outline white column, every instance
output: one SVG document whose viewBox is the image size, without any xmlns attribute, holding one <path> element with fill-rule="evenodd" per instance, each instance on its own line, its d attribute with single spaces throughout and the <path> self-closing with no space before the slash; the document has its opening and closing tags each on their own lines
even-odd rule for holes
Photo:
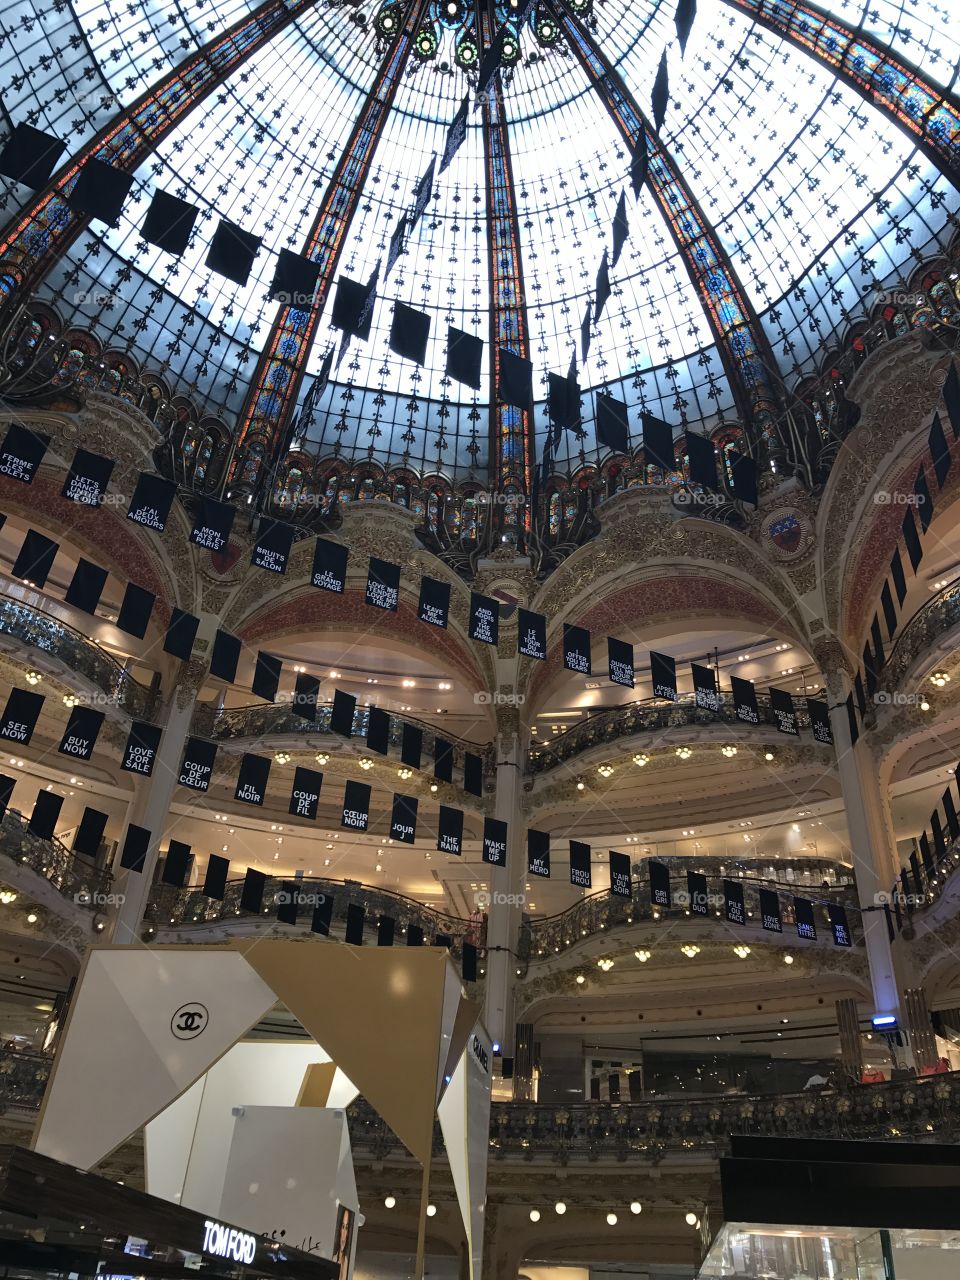
<svg viewBox="0 0 960 1280">
<path fill-rule="evenodd" d="M 522 753 L 518 733 L 501 731 L 497 739 L 496 792 L 494 817 L 507 823 L 508 841 L 506 867 L 488 867 L 490 900 L 488 907 L 484 1021 L 493 1041 L 501 1044 L 504 1053 L 511 1055 L 514 1033 L 513 990 L 516 981 L 517 955 L 526 872 L 525 829 L 521 822 L 520 806 Z"/>
</svg>

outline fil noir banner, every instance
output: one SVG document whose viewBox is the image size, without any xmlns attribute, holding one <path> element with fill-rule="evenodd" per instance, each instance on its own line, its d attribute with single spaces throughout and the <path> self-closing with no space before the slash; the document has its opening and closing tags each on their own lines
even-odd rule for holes
<svg viewBox="0 0 960 1280">
<path fill-rule="evenodd" d="M 651 859 L 648 863 L 648 868 L 650 883 L 650 899 L 652 905 L 660 907 L 669 908 L 671 904 L 670 884 L 669 871 L 666 865 Z"/>
<path fill-rule="evenodd" d="M 631 866 L 629 855 L 610 850 L 609 855 L 610 889 L 611 895 L 626 898 L 632 898 Z"/>
<path fill-rule="evenodd" d="M 464 817 L 463 811 L 444 805 L 440 805 L 439 812 L 437 846 L 438 851 L 460 856 L 462 852 Z"/>
<path fill-rule="evenodd" d="M 366 831 L 369 823 L 369 812 L 371 791 L 370 785 L 351 780 L 347 780 L 345 787 L 344 799 L 341 820 L 341 826 L 355 830 Z"/>
<path fill-rule="evenodd" d="M 476 592 L 471 592 L 469 619 L 469 635 L 471 639 L 494 646 L 498 645 L 499 603 L 496 599 L 488 597 Z"/>
<path fill-rule="evenodd" d="M 762 929 L 778 933 L 783 933 L 783 925 L 782 916 L 778 894 L 772 890 L 761 888 L 759 892 L 759 903 Z"/>
<path fill-rule="evenodd" d="M 177 487 L 175 483 L 153 474 L 140 473 L 136 486 L 127 510 L 127 519 L 159 533 L 164 533 Z"/>
<path fill-rule="evenodd" d="M 217 743 L 190 736 L 186 741 L 177 783 L 190 789 L 205 792 L 209 789 L 212 773 L 217 752 Z"/>
<path fill-rule="evenodd" d="M 311 578 L 311 583 L 316 588 L 340 594 L 344 594 L 348 552 L 347 547 L 318 537 L 315 546 Z"/>
<path fill-rule="evenodd" d="M 563 635 L 563 662 L 566 669 L 589 676 L 592 672 L 591 649 L 591 640 L 589 631 L 584 628 L 564 623 Z"/>
<path fill-rule="evenodd" d="M 590 846 L 584 843 L 570 840 L 570 883 L 581 888 L 592 888 L 591 851 Z"/>
<path fill-rule="evenodd" d="M 449 583 L 443 582 L 424 576 L 421 580 L 421 586 L 418 613 L 419 620 L 436 628 L 447 629 L 448 623 L 451 588 Z"/>
<path fill-rule="evenodd" d="M 533 612 L 520 607 L 518 611 L 518 650 L 521 655 L 537 660 L 547 660 L 547 620 L 545 615 Z"/>
<path fill-rule="evenodd" d="M 751 681 L 732 676 L 731 681 L 736 718 L 742 722 L 757 726 L 760 722 L 760 716 L 755 687 Z"/>
<path fill-rule="evenodd" d="M 674 701 L 678 701 L 678 696 L 675 660 L 671 657 L 651 650 L 650 654 L 653 697 Z"/>
<path fill-rule="evenodd" d="M 302 766 L 296 766 L 288 813 L 293 816 L 304 817 L 310 820 L 316 820 L 323 779 L 322 773 Z"/>
<path fill-rule="evenodd" d="M 484 821 L 482 860 L 494 866 L 505 866 L 507 855 L 507 826 L 506 822 L 487 816 Z"/>
<path fill-rule="evenodd" d="M 608 674 L 611 682 L 631 689 L 635 687 L 635 677 L 634 654 L 632 644 L 620 640 L 613 637 L 608 637 Z"/>
<path fill-rule="evenodd" d="M 0 739 L 10 740 L 25 745 L 29 744 L 36 726 L 44 701 L 44 696 L 33 692 L 14 688 L 9 694 L 0 725 Z"/>
<path fill-rule="evenodd" d="M 161 728 L 145 722 L 134 721 L 131 726 L 121 762 L 122 770 L 148 777 L 152 775 L 162 732 Z"/>
<path fill-rule="evenodd" d="M 67 725 L 58 749 L 60 753 L 86 761 L 90 761 L 101 728 L 105 718 L 105 713 L 91 708 L 77 705 L 71 709 Z"/>
<path fill-rule="evenodd" d="M 235 792 L 235 799 L 244 803 L 263 806 L 271 764 L 271 758 L 249 753 L 245 753 L 242 757 Z"/>
<path fill-rule="evenodd" d="M 393 800 L 390 833 L 390 838 L 403 843 L 411 844 L 415 843 L 418 809 L 418 798 L 395 794 Z"/>
<path fill-rule="evenodd" d="M 527 864 L 528 874 L 544 878 L 550 878 L 550 838 L 549 833 L 528 828 L 527 835 Z"/>
</svg>

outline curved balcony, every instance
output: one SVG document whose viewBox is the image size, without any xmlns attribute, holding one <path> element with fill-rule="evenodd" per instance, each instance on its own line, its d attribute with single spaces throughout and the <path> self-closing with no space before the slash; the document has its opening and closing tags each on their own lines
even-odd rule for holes
<svg viewBox="0 0 960 1280">
<path fill-rule="evenodd" d="M 926 602 L 905 625 L 888 655 L 882 671 L 882 681 L 891 700 L 894 692 L 898 690 L 902 681 L 921 659 L 928 657 L 932 661 L 939 642 L 950 632 L 960 627 L 960 583 L 956 583 Z"/>
<path fill-rule="evenodd" d="M 111 887 L 112 879 L 109 871 L 95 866 L 91 860 L 75 854 L 56 838 L 44 839 L 30 832 L 26 819 L 16 811 L 8 810 L 0 821 L 0 876 L 15 881 L 20 879 L 17 873 L 22 867 L 49 884 L 61 898 L 89 912 L 101 911 Z M 29 893 L 40 887 L 21 880 L 16 886 Z"/>
<path fill-rule="evenodd" d="M 153 709 L 155 696 L 152 690 L 136 681 L 119 662 L 94 642 L 53 616 L 6 598 L 0 598 L 0 635 L 7 635 L 58 660 L 72 673 L 82 676 L 104 695 L 99 704 L 115 705 L 131 717 L 149 717 Z"/>
<path fill-rule="evenodd" d="M 596 746 L 645 733 L 658 733 L 674 728 L 729 727 L 744 730 L 750 728 L 737 718 L 732 698 L 725 695 L 719 710 L 712 711 L 696 706 L 693 695 L 684 695 L 679 702 L 637 701 L 596 713 L 546 743 L 531 748 L 528 753 L 528 771 L 535 774 L 548 771 Z M 761 724 L 777 729 L 769 695 L 758 693 L 757 698 Z M 810 728 L 807 711 L 797 704 L 797 721 L 800 728 Z"/>
<path fill-rule="evenodd" d="M 776 891 L 786 935 L 795 929 L 794 895 L 813 901 L 819 941 L 834 944 L 827 914 L 828 904 L 845 906 L 852 940 L 855 946 L 863 939 L 860 911 L 852 885 L 852 871 L 840 864 L 817 862 L 818 873 L 831 879 L 807 884 L 747 874 L 743 865 L 711 859 L 658 858 L 671 871 L 671 907 L 655 906 L 651 903 L 650 880 L 645 863 L 633 867 L 632 899 L 611 896 L 605 889 L 592 894 L 562 913 L 533 922 L 528 927 L 529 963 L 561 953 L 600 936 L 615 936 L 617 931 L 648 922 L 707 924 L 724 915 L 723 878 L 742 884 L 748 926 L 760 927 L 759 889 Z M 687 900 L 686 870 L 700 871 L 707 876 L 707 915 L 691 914 Z M 791 870 L 797 863 L 783 867 Z M 813 878 L 806 867 L 808 880 Z"/>
<path fill-rule="evenodd" d="M 283 936 L 290 936 L 291 928 L 309 930 L 314 908 L 332 898 L 330 937 L 344 939 L 348 907 L 357 905 L 365 911 L 365 930 L 375 929 L 380 916 L 394 919 L 398 937 L 403 941 L 411 924 L 423 930 L 425 945 L 432 945 L 437 936 L 449 939 L 450 953 L 460 962 L 464 940 L 483 948 L 486 928 L 481 920 L 470 920 L 440 912 L 398 894 L 356 882 L 313 878 L 294 881 L 269 878 L 265 886 L 263 911 L 257 916 L 242 910 L 240 903 L 243 881 L 228 881 L 223 902 L 207 898 L 196 888 L 177 889 L 157 884 L 145 911 L 145 920 L 156 942 L 171 942 L 172 934 L 186 930 L 204 937 L 191 937 L 191 941 L 207 940 L 227 933 L 235 936 L 272 929 Z M 292 892 L 297 895 L 298 925 L 278 924 L 276 911 Z"/>
<path fill-rule="evenodd" d="M 777 1095 L 729 1095 L 678 1102 L 596 1103 L 565 1105 L 526 1103 L 494 1103 L 491 1110 L 490 1155 L 493 1160 L 558 1166 L 604 1162 L 657 1162 L 670 1152 L 724 1154 L 730 1134 L 797 1135 L 823 1138 L 954 1141 L 960 1125 L 960 1071 L 915 1079 Z M 399 1141 L 366 1103 L 358 1100 L 348 1110 L 353 1151 L 363 1151 L 379 1159 L 406 1153 Z M 442 1139 L 437 1125 L 434 1140 L 435 1152 L 443 1152 Z"/>
</svg>

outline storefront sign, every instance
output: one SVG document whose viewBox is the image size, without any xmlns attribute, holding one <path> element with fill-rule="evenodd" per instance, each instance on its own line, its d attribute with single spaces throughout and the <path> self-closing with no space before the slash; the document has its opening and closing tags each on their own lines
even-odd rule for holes
<svg viewBox="0 0 960 1280">
<path fill-rule="evenodd" d="M 216 1257 L 229 1258 L 239 1263 L 250 1265 L 254 1262 L 256 1255 L 256 1237 L 214 1221 L 205 1220 L 202 1251 Z"/>
</svg>

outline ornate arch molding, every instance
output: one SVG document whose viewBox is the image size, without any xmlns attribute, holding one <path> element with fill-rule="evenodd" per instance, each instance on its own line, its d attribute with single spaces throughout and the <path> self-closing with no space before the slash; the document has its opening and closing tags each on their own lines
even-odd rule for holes
<svg viewBox="0 0 960 1280">
<path fill-rule="evenodd" d="M 939 692 L 937 696 L 937 714 L 925 713 L 916 705 L 889 706 L 883 709 L 887 712 L 870 731 L 869 738 L 879 764 L 881 782 L 888 787 L 902 760 L 914 754 L 927 760 L 925 767 L 932 768 L 938 765 L 938 756 L 950 755 L 950 741 L 960 734 L 960 685 L 953 683 L 949 692 Z M 957 762 L 951 758 L 951 767 Z"/>
<path fill-rule="evenodd" d="M 937 407 L 951 357 L 929 354 L 918 337 L 909 337 L 878 354 L 868 383 L 865 379 L 856 392 L 863 417 L 842 443 L 823 493 L 817 519 L 817 577 L 821 584 L 823 616 L 826 627 L 854 650 L 864 624 L 861 614 L 878 598 L 882 577 L 891 557 L 905 509 L 873 502 L 877 490 L 891 490 L 906 476 L 910 477 L 907 491 L 912 493 L 913 479 L 925 446 L 930 419 Z"/>
</svg>

